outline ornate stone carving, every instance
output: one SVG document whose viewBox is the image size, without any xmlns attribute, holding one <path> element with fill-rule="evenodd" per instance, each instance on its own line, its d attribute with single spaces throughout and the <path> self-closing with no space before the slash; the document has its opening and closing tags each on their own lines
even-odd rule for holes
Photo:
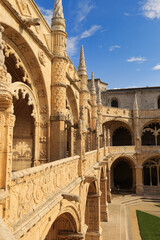
<svg viewBox="0 0 160 240">
<path fill-rule="evenodd" d="M 46 143 L 47 139 L 44 135 L 43 137 L 40 137 L 40 142 L 42 143 Z"/>
<path fill-rule="evenodd" d="M 47 112 L 47 106 L 45 105 L 41 107 L 40 112 L 42 114 L 46 114 Z"/>
<path fill-rule="evenodd" d="M 27 0 L 16 0 L 20 11 L 22 15 L 27 16 L 31 16 L 31 14 Z"/>
<path fill-rule="evenodd" d="M 63 11 L 62 0 L 55 0 L 54 8 L 53 17 L 54 18 L 64 18 Z"/>
<path fill-rule="evenodd" d="M 23 23 L 28 27 L 33 26 L 39 26 L 40 24 L 40 18 L 25 18 L 27 19 L 23 19 Z"/>
<path fill-rule="evenodd" d="M 0 113 L 0 134 L 1 132 L 0 137 L 0 151 L 2 151 L 4 146 L 4 134 L 5 134 L 4 130 L 5 118 L 3 113 Z"/>
<path fill-rule="evenodd" d="M 4 49 L 5 56 L 8 57 L 11 55 L 15 55 L 14 56 L 16 63 L 16 68 L 19 69 L 19 67 L 22 71 L 24 75 L 22 79 L 23 81 L 28 83 L 31 84 L 31 81 L 28 73 L 23 63 L 15 51 L 13 50 L 9 44 L 3 41 Z M 22 49 L 24 49 L 26 45 L 25 46 L 21 45 Z"/>
<path fill-rule="evenodd" d="M 16 82 L 12 84 L 13 90 L 13 94 L 16 99 L 19 99 L 19 92 L 20 90 L 22 94 L 22 98 L 25 99 L 26 95 L 28 95 L 28 105 L 33 105 L 33 110 L 31 116 L 32 114 L 33 118 L 38 119 L 39 115 L 39 111 L 37 101 L 32 91 L 26 84 L 20 82 Z"/>
<path fill-rule="evenodd" d="M 45 97 L 45 91 L 44 90 L 40 90 L 39 92 L 38 90 L 38 95 L 41 99 L 41 97 Z"/>
<path fill-rule="evenodd" d="M 46 64 L 46 60 L 45 55 L 43 51 L 39 51 L 38 56 L 40 62 L 45 68 Z"/>
<path fill-rule="evenodd" d="M 64 199 L 68 200 L 69 201 L 74 201 L 79 203 L 80 201 L 80 197 L 74 194 L 67 193 L 63 193 L 62 195 Z"/>
</svg>

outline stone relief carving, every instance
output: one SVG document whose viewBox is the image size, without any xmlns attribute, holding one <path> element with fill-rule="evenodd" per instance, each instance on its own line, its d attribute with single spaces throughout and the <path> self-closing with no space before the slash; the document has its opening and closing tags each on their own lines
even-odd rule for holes
<svg viewBox="0 0 160 240">
<path fill-rule="evenodd" d="M 40 62 L 45 68 L 46 64 L 46 60 L 45 55 L 43 51 L 39 51 L 38 56 Z"/>
<path fill-rule="evenodd" d="M 13 54 L 15 58 L 16 62 L 16 66 L 19 70 L 19 67 L 23 72 L 24 75 L 22 79 L 24 82 L 29 82 L 27 83 L 31 84 L 31 80 L 27 71 L 23 63 L 15 51 L 11 48 L 9 44 L 8 44 L 4 41 L 3 40 L 4 50 L 5 56 L 8 57 Z"/>
<path fill-rule="evenodd" d="M 19 99 L 19 90 L 22 94 L 22 98 L 25 99 L 26 95 L 28 95 L 28 105 L 33 105 L 32 117 L 36 119 L 39 117 L 39 111 L 37 102 L 35 97 L 32 91 L 26 84 L 20 82 L 16 82 L 12 84 L 13 90 L 13 96 L 17 99 Z"/>
<path fill-rule="evenodd" d="M 0 134 L 1 132 L 0 137 L 0 151 L 2 151 L 4 146 L 4 137 L 5 131 L 4 130 L 5 118 L 3 114 L 4 113 L 0 113 Z"/>
<path fill-rule="evenodd" d="M 31 16 L 31 14 L 27 0 L 16 0 L 17 2 L 17 4 L 19 8 L 21 14 L 25 16 Z"/>
</svg>

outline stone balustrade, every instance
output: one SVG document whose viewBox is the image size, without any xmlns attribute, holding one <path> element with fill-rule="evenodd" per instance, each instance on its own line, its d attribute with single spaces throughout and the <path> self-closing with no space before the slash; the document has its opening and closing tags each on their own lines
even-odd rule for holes
<svg viewBox="0 0 160 240">
<path fill-rule="evenodd" d="M 80 159 L 79 155 L 74 157 L 72 157 L 44 164 L 36 167 L 23 170 L 12 173 L 12 178 L 10 192 L 9 197 L 10 201 L 9 216 L 8 223 L 12 226 L 17 225 L 20 220 L 23 219 L 33 212 L 40 206 L 53 196 L 59 195 L 66 190 L 68 186 L 72 185 L 78 179 L 79 175 L 78 176 Z M 97 150 L 94 150 L 85 154 L 85 161 L 82 162 L 85 175 L 90 172 L 90 171 L 97 162 Z M 101 161 L 103 158 L 104 152 L 104 148 L 101 148 L 99 152 Z"/>
<path fill-rule="evenodd" d="M 12 173 L 12 179 L 10 193 L 10 217 L 9 222 L 11 225 L 17 221 L 21 219 L 26 215 L 30 214 L 32 212 L 41 204 L 45 202 L 49 198 L 61 191 L 64 191 L 65 187 L 74 181 L 78 178 L 78 167 L 80 156 L 74 156 L 76 157 L 68 158 L 64 159 L 50 163 L 45 164 L 40 166 L 24 170 Z"/>
<path fill-rule="evenodd" d="M 93 150 L 95 151 L 87 152 L 85 155 L 85 162 L 82 164 L 84 164 L 83 168 L 84 166 L 84 172 L 87 173 L 89 169 L 93 167 L 93 166 L 97 161 L 97 150 Z"/>
<path fill-rule="evenodd" d="M 134 153 L 135 151 L 135 146 L 110 146 L 112 147 L 108 147 L 108 153 L 128 153 L 126 154 L 130 153 Z"/>
</svg>

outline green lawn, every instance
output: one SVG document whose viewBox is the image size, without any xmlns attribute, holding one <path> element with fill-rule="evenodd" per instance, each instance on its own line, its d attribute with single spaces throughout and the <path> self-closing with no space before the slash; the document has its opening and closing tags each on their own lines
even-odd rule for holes
<svg viewBox="0 0 160 240">
<path fill-rule="evenodd" d="M 137 214 L 138 222 L 140 230 L 140 235 L 141 233 L 142 240 L 160 240 L 160 218 L 156 216 L 151 215 L 147 213 L 137 210 L 136 212 Z"/>
<path fill-rule="evenodd" d="M 160 207 L 160 205 L 156 205 L 154 206 Z"/>
</svg>

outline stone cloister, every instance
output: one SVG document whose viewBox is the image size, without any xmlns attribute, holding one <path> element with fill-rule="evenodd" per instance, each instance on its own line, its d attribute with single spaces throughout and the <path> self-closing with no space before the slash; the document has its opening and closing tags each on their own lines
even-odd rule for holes
<svg viewBox="0 0 160 240">
<path fill-rule="evenodd" d="M 154 102 L 151 107 L 146 106 L 146 100 L 139 102 L 146 97 L 145 89 L 130 91 L 128 95 L 124 92 L 106 90 L 106 84 L 95 78 L 93 72 L 90 80 L 88 80 L 83 47 L 81 47 L 78 71 L 66 53 L 67 35 L 65 28 L 65 21 L 63 13 L 62 0 L 55 0 L 51 28 L 50 28 L 33 0 L 0 0 L 0 7 L 0 239 L 45 240 L 79 239 L 94 240 L 102 239 L 101 221 L 109 221 L 108 205 L 111 201 L 111 194 L 115 191 L 127 191 L 142 194 L 146 192 L 160 192 L 160 117 L 158 101 L 160 88 L 151 89 L 147 96 Z M 125 100 L 127 95 L 130 100 Z M 126 102 L 131 105 L 125 106 Z"/>
</svg>

